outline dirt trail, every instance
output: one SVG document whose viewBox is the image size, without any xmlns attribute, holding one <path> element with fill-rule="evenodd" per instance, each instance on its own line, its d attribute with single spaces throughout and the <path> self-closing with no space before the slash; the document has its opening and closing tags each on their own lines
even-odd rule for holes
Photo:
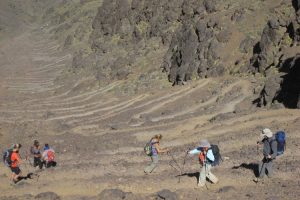
<svg viewBox="0 0 300 200">
<path fill-rule="evenodd" d="M 132 96 L 117 96 L 110 92 L 123 83 L 119 81 L 98 89 L 83 90 L 78 93 L 72 93 L 84 81 L 84 78 L 69 86 L 55 80 L 62 73 L 65 66 L 70 64 L 71 58 L 69 54 L 58 51 L 59 45 L 42 32 L 29 30 L 16 37 L 11 38 L 0 45 L 0 132 L 2 150 L 10 143 L 17 142 L 24 144 L 24 150 L 28 149 L 33 139 L 39 139 L 42 143 L 48 142 L 56 149 L 59 166 L 55 169 L 41 171 L 39 181 L 31 180 L 14 185 L 10 185 L 8 178 L 10 171 L 3 166 L 0 167 L 0 188 L 6 196 L 27 194 L 35 195 L 41 192 L 54 191 L 64 199 L 74 199 L 84 196 L 93 197 L 106 188 L 118 188 L 128 192 L 149 194 L 165 189 L 178 192 L 181 199 L 193 199 L 205 197 L 209 199 L 231 199 L 235 197 L 241 199 L 266 199 L 270 197 L 281 199 L 297 199 L 295 195 L 299 193 L 299 155 L 298 151 L 300 143 L 299 133 L 300 111 L 283 109 L 271 110 L 255 108 L 251 103 L 252 85 L 249 78 L 226 77 L 196 81 L 180 87 L 164 89 L 160 91 L 145 91 L 145 93 Z M 147 176 L 142 171 L 148 160 L 142 152 L 142 147 L 151 136 L 158 133 L 165 135 L 161 146 L 169 146 L 178 161 L 182 162 L 184 154 L 188 147 L 196 146 L 199 140 L 205 137 L 214 143 L 218 143 L 226 159 L 214 172 L 220 179 L 220 183 L 216 185 L 208 184 L 209 192 L 204 188 L 194 188 L 196 180 L 193 175 L 198 169 L 197 159 L 188 158 L 184 171 L 190 174 L 181 178 L 181 183 L 177 183 L 177 172 L 168 164 L 171 159 L 168 155 L 161 155 L 161 164 L 154 174 Z M 258 134 L 263 127 L 269 127 L 274 130 L 284 129 L 288 134 L 288 148 L 285 156 L 276 160 L 276 174 L 274 178 L 258 185 L 253 182 L 254 175 L 249 163 L 257 162 L 260 158 L 256 153 L 256 142 Z M 22 165 L 23 173 L 35 170 L 28 165 Z M 242 164 L 247 167 L 232 168 Z M 272 194 L 279 189 L 281 193 Z"/>
</svg>

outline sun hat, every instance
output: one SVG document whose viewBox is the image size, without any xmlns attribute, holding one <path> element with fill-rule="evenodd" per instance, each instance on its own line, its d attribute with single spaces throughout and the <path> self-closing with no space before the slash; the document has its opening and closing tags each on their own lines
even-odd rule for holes
<svg viewBox="0 0 300 200">
<path fill-rule="evenodd" d="M 203 147 L 201 148 L 206 147 L 210 148 L 211 146 L 209 142 L 205 139 L 203 140 L 201 140 L 199 146 L 199 147 Z"/>
<path fill-rule="evenodd" d="M 264 138 L 265 136 L 269 138 L 271 138 L 273 135 L 272 131 L 270 129 L 267 128 L 263 129 L 261 135 L 260 134 L 261 138 Z"/>
</svg>

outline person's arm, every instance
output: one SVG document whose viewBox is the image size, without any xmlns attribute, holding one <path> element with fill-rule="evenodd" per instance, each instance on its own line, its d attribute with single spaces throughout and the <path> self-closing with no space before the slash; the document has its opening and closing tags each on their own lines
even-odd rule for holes
<svg viewBox="0 0 300 200">
<path fill-rule="evenodd" d="M 206 154 L 206 157 L 209 161 L 214 162 L 215 158 L 211 149 L 209 149 Z"/>
<path fill-rule="evenodd" d="M 275 139 L 271 144 L 271 148 L 273 153 L 270 155 L 271 160 L 272 159 L 275 159 L 277 155 L 277 142 Z"/>
<path fill-rule="evenodd" d="M 18 154 L 17 157 L 17 161 L 20 165 L 22 162 L 22 160 L 20 154 Z"/>
<path fill-rule="evenodd" d="M 161 148 L 158 141 L 155 141 L 153 145 L 156 149 L 158 153 L 163 153 L 168 151 L 168 149 L 166 148 Z"/>
<path fill-rule="evenodd" d="M 192 155 L 201 153 L 201 149 L 200 148 L 196 148 L 192 150 L 188 152 L 188 153 Z"/>
</svg>

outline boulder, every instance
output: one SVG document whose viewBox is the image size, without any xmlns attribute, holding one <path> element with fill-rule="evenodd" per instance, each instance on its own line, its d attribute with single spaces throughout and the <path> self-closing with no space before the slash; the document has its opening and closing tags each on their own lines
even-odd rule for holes
<svg viewBox="0 0 300 200">
<path fill-rule="evenodd" d="M 253 39 L 248 36 L 249 37 L 247 37 L 243 40 L 241 42 L 239 48 L 240 52 L 245 53 L 250 53 L 255 42 L 254 39 Z"/>
<path fill-rule="evenodd" d="M 170 192 L 172 191 L 165 189 L 163 190 L 162 190 L 158 192 L 157 193 L 157 200 L 177 200 L 179 199 L 178 195 L 174 192 Z"/>
<path fill-rule="evenodd" d="M 34 197 L 36 198 L 34 199 L 41 200 L 61 200 L 61 199 L 56 193 L 52 192 L 46 192 L 42 193 L 40 193 Z"/>
<path fill-rule="evenodd" d="M 103 190 L 98 196 L 98 199 L 100 200 L 104 200 L 108 199 L 113 200 L 121 200 L 125 199 L 126 195 L 126 193 L 119 189 L 107 189 Z"/>
</svg>

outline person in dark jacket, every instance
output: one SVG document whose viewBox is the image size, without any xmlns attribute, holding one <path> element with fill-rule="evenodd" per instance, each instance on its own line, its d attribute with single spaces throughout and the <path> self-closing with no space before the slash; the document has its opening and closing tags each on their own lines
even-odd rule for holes
<svg viewBox="0 0 300 200">
<path fill-rule="evenodd" d="M 258 144 L 262 144 L 263 146 L 263 158 L 261 162 L 259 164 L 259 177 L 257 178 L 263 178 L 267 173 L 268 177 L 271 177 L 273 174 L 273 160 L 276 158 L 277 154 L 277 142 L 271 130 L 267 128 L 263 129 L 261 134 L 260 135 L 261 141 L 258 142 Z"/>
</svg>

